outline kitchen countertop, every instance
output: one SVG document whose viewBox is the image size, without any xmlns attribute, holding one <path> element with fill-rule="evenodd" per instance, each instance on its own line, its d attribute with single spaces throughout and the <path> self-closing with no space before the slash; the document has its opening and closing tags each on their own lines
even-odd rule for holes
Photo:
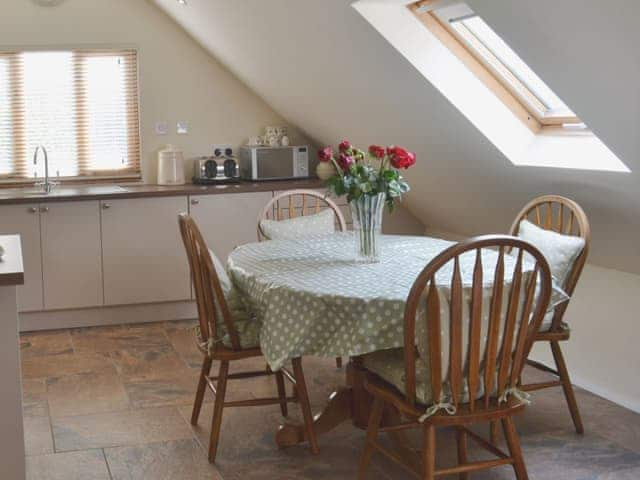
<svg viewBox="0 0 640 480">
<path fill-rule="evenodd" d="M 304 188 L 315 189 L 323 189 L 323 183 L 318 179 L 294 179 L 288 180 L 253 182 L 246 181 L 236 184 L 206 186 L 190 184 L 173 186 L 153 185 L 149 184 L 93 185 L 64 185 L 56 187 L 51 193 L 47 194 L 34 187 L 0 189 L 0 205 L 58 202 L 86 200 L 101 200 L 161 197 L 187 195 L 203 195 L 233 193 L 244 193 L 296 189 Z"/>
<path fill-rule="evenodd" d="M 20 285 L 24 284 L 24 272 L 20 236 L 16 235 L 0 235 L 0 244 L 5 251 L 1 261 L 0 259 L 0 287 Z"/>
</svg>

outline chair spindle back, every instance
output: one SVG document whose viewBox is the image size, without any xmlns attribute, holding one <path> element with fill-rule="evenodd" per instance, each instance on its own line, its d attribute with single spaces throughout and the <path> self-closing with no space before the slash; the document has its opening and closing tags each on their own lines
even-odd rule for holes
<svg viewBox="0 0 640 480">
<path fill-rule="evenodd" d="M 209 340 L 214 340 L 213 344 L 214 352 L 218 345 L 217 336 L 220 325 L 224 326 L 229 335 L 233 350 L 241 350 L 239 337 L 232 318 L 216 271 L 207 245 L 197 225 L 191 216 L 184 213 L 179 215 L 179 223 L 181 234 L 189 262 L 196 299 L 201 338 L 204 343 L 209 344 Z"/>
<path fill-rule="evenodd" d="M 265 233 L 261 230 L 260 224 L 262 220 L 274 220 L 278 221 L 293 218 L 320 213 L 324 209 L 329 208 L 335 213 L 337 231 L 346 231 L 346 223 L 343 215 L 338 206 L 331 199 L 320 193 L 314 190 L 306 189 L 297 189 L 283 192 L 271 199 L 264 208 L 258 218 L 258 238 L 260 241 L 269 239 Z"/>
<path fill-rule="evenodd" d="M 405 311 L 405 349 L 406 398 L 413 406 L 416 401 L 416 321 L 425 321 L 426 326 L 431 388 L 434 403 L 443 402 L 443 394 L 449 394 L 451 403 L 457 408 L 462 402 L 466 382 L 470 412 L 489 408 L 491 399 L 495 395 L 498 399 L 508 390 L 516 389 L 524 363 L 533 342 L 533 337 L 542 322 L 551 295 L 551 274 L 544 256 L 532 245 L 515 237 L 505 236 L 482 236 L 463 241 L 442 252 L 425 267 L 416 280 L 409 294 Z M 452 266 L 448 304 L 449 318 L 442 318 L 443 297 L 436 284 L 436 276 L 448 273 Z M 476 252 L 470 290 L 463 284 L 460 256 Z M 489 304 L 483 307 L 487 262 L 493 263 L 492 256 L 496 256 L 493 283 Z M 513 260 L 513 269 L 505 269 L 505 257 L 510 250 Z M 449 338 L 445 339 L 441 334 L 446 321 L 449 327 Z M 448 348 L 448 369 L 443 369 L 443 355 Z M 485 394 L 482 402 L 477 400 L 483 389 Z M 448 385 L 450 392 L 443 392 L 443 384 Z"/>
<path fill-rule="evenodd" d="M 545 195 L 532 200 L 518 214 L 510 230 L 510 235 L 518 236 L 520 222 L 525 219 L 544 229 L 571 236 L 577 236 L 585 240 L 585 245 L 582 251 L 575 261 L 571 270 L 567 276 L 562 287 L 567 294 L 572 296 L 585 264 L 590 248 L 591 233 L 589 221 L 583 209 L 573 200 L 557 195 Z M 559 327 L 569 302 L 564 302 L 556 307 L 552 324 L 552 328 Z"/>
</svg>

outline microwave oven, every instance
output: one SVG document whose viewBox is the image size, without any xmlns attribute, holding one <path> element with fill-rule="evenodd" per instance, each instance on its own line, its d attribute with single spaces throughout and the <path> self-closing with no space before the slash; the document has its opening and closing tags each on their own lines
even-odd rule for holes
<svg viewBox="0 0 640 480">
<path fill-rule="evenodd" d="M 304 178 L 309 177 L 310 173 L 309 156 L 309 146 L 270 147 L 248 146 L 240 148 L 239 162 L 240 172 L 243 179 L 255 181 L 300 178 Z"/>
</svg>

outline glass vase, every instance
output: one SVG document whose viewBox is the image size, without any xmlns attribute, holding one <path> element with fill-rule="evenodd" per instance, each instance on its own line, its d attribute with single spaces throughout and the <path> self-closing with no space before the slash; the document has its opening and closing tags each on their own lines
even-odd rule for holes
<svg viewBox="0 0 640 480">
<path fill-rule="evenodd" d="M 352 214 L 356 246 L 356 261 L 360 263 L 375 263 L 380 261 L 380 238 L 382 222 L 382 218 L 385 202 L 386 195 L 383 193 L 373 195 L 365 195 L 350 202 L 350 206 Z"/>
</svg>

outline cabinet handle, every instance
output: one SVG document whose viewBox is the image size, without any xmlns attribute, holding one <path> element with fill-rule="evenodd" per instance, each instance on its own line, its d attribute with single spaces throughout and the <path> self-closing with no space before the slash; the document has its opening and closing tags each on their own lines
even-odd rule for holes
<svg viewBox="0 0 640 480">
<path fill-rule="evenodd" d="M 110 209 L 111 208 L 111 204 L 107 203 L 104 203 L 102 206 L 102 208 L 106 210 L 106 209 Z"/>
<path fill-rule="evenodd" d="M 196 199 L 192 199 L 191 201 L 191 205 L 199 205 L 200 201 Z"/>
<path fill-rule="evenodd" d="M 34 207 L 31 207 L 27 210 L 31 213 L 36 213 L 38 212 L 38 208 Z"/>
<path fill-rule="evenodd" d="M 47 206 L 44 207 L 40 207 L 39 211 L 42 213 L 46 213 L 49 212 L 49 207 L 45 207 Z"/>
</svg>

